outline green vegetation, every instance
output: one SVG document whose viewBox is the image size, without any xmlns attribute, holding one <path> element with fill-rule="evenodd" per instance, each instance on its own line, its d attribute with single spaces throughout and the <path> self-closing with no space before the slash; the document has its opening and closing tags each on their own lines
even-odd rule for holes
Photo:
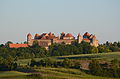
<svg viewBox="0 0 120 79">
<path fill-rule="evenodd" d="M 112 77 L 116 78 L 120 78 L 120 61 L 119 61 L 116 59 L 115 59 L 110 62 L 112 63 L 107 64 L 109 63 L 102 64 L 98 63 L 100 62 L 96 60 L 92 60 L 92 61 L 89 66 L 91 74 L 99 76 Z M 103 67 L 103 65 L 104 65 L 104 66 Z"/>
<path fill-rule="evenodd" d="M 120 60 L 120 52 L 110 52 L 108 53 L 104 53 L 90 54 L 86 54 L 72 55 L 61 56 L 49 57 L 51 58 L 57 60 L 55 61 L 60 61 L 67 58 L 68 59 L 83 59 L 87 60 L 91 59 L 89 60 L 94 59 L 99 59 L 103 60 L 110 61 L 114 59 L 116 59 Z M 20 65 L 26 65 L 31 62 L 31 59 L 20 59 L 16 62 Z M 35 61 L 39 61 L 44 58 L 34 58 Z M 47 58 L 49 58 L 48 56 Z"/>
<path fill-rule="evenodd" d="M 5 45 L 0 45 L 0 74 L 0 79 L 24 79 L 94 79 L 92 78 L 99 79 L 107 79 L 105 78 L 111 79 L 120 78 L 120 51 L 120 42 L 116 42 L 112 43 L 107 42 L 104 44 L 99 45 L 98 47 L 94 47 L 89 44 L 90 43 L 84 42 L 83 42 L 79 44 L 77 42 L 73 42 L 71 45 L 59 44 L 53 44 L 50 46 L 48 51 L 41 47 L 39 47 L 37 42 L 34 42 L 33 46 L 25 48 L 9 48 L 9 46 L 8 45 L 13 42 L 8 41 Z"/>
<path fill-rule="evenodd" d="M 49 77 L 48 76 L 53 78 L 50 79 L 54 78 L 52 79 L 106 79 L 106 77 L 101 77 L 89 75 L 85 73 L 80 71 L 81 70 L 76 69 L 72 69 L 60 68 L 41 68 L 36 70 L 40 72 L 45 74 L 43 74 L 45 77 Z M 116 79 L 114 78 L 107 78 L 110 79 Z"/>
<path fill-rule="evenodd" d="M 26 73 L 15 71 L 0 71 L 0 79 L 24 79 L 24 78 L 26 75 L 30 75 L 30 73 Z"/>
<path fill-rule="evenodd" d="M 0 79 L 107 79 L 105 78 L 110 79 L 116 79 L 118 78 L 113 78 L 101 77 L 97 76 L 89 75 L 85 73 L 80 71 L 81 70 L 76 69 L 72 69 L 62 68 L 54 68 L 46 67 L 48 68 L 42 67 L 38 68 L 40 69 L 36 69 L 37 72 L 32 74 L 32 75 L 24 73 L 13 71 L 6 71 L 0 75 Z M 8 74 L 8 76 L 5 75 Z M 29 76 L 24 76 L 27 75 Z"/>
<path fill-rule="evenodd" d="M 107 52 L 109 53 L 104 53 L 90 54 L 85 54 L 73 55 L 61 56 L 55 57 L 58 59 L 66 59 L 64 58 L 73 59 L 99 59 L 111 61 L 111 60 L 116 59 L 120 60 L 120 52 Z"/>
</svg>

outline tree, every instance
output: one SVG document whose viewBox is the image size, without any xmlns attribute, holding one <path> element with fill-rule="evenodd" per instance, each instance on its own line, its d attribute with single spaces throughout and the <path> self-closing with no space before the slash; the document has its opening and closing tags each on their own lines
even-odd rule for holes
<svg viewBox="0 0 120 79">
<path fill-rule="evenodd" d="M 68 59 L 66 57 L 63 61 L 63 67 L 68 68 L 72 67 L 73 63 Z"/>
<path fill-rule="evenodd" d="M 94 75 L 102 75 L 102 70 L 101 66 L 100 66 L 98 61 L 96 60 L 92 60 L 89 65 L 90 72 Z"/>
<path fill-rule="evenodd" d="M 1 44 L 0 47 L 4 47 L 4 44 Z"/>
<path fill-rule="evenodd" d="M 97 47 L 91 46 L 90 48 L 90 52 L 88 53 L 98 53 L 98 48 Z"/>
<path fill-rule="evenodd" d="M 9 47 L 9 44 L 13 44 L 13 42 L 9 41 L 4 44 L 6 45 L 4 46 Z"/>
<path fill-rule="evenodd" d="M 32 47 L 39 47 L 38 41 L 36 39 L 34 42 L 33 40 L 33 44 Z"/>
</svg>

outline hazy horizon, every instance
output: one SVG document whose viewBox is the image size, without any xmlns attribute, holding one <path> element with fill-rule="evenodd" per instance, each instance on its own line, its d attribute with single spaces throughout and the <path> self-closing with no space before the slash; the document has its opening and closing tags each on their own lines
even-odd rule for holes
<svg viewBox="0 0 120 79">
<path fill-rule="evenodd" d="M 96 35 L 98 40 L 99 40 L 99 43 L 103 43 L 107 41 L 113 42 L 116 41 L 120 41 L 120 0 L 0 0 L 0 44 L 9 41 L 11 41 L 15 43 L 19 42 L 20 43 L 26 41 L 26 37 L 28 33 L 31 33 L 33 35 L 36 33 L 40 34 L 44 32 L 48 32 L 46 33 L 52 32 L 56 34 L 54 35 L 60 35 L 61 32 L 70 33 L 72 33 L 75 37 L 79 32 L 82 36 L 85 32 L 89 32 L 90 34 L 94 34 Z"/>
</svg>

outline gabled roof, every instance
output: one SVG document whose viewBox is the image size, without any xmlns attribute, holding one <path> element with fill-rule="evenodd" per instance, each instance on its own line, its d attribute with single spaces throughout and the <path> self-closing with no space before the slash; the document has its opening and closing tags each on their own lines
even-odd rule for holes
<svg viewBox="0 0 120 79">
<path fill-rule="evenodd" d="M 46 37 L 44 36 L 40 39 L 46 39 Z"/>
<path fill-rule="evenodd" d="M 40 35 L 36 33 L 35 36 L 36 37 L 40 36 Z"/>
<path fill-rule="evenodd" d="M 82 36 L 89 36 L 91 35 L 87 32 Z"/>
<path fill-rule="evenodd" d="M 90 42 L 90 39 L 84 38 L 83 41 Z"/>
<path fill-rule="evenodd" d="M 96 39 L 96 36 L 94 34 L 93 38 Z"/>
<path fill-rule="evenodd" d="M 81 37 L 80 33 L 78 33 L 78 36 Z"/>
<path fill-rule="evenodd" d="M 66 37 L 72 37 L 74 36 L 70 33 L 69 33 L 64 36 Z"/>
<path fill-rule="evenodd" d="M 32 36 L 30 33 L 26 36 Z"/>
<path fill-rule="evenodd" d="M 12 48 L 17 48 L 24 47 L 28 47 L 28 44 L 9 44 L 9 47 Z"/>
<path fill-rule="evenodd" d="M 40 35 L 36 33 L 34 38 L 37 39 L 41 36 Z"/>
</svg>

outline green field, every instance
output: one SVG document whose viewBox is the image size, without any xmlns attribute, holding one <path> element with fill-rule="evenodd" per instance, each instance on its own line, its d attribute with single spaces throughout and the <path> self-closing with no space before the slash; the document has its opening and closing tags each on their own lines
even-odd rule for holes
<svg viewBox="0 0 120 79">
<path fill-rule="evenodd" d="M 0 79 L 35 79 L 33 78 L 28 77 L 25 75 L 35 74 L 39 74 L 43 77 L 41 78 L 37 78 L 40 79 L 119 79 L 117 78 L 112 78 L 102 77 L 90 75 L 80 71 L 81 70 L 76 69 L 72 69 L 60 68 L 52 68 L 46 67 L 48 68 L 42 67 L 38 67 L 40 68 L 35 69 L 35 71 L 31 73 L 26 73 L 15 71 L 8 71 L 0 72 Z M 111 61 L 109 60 L 115 59 L 119 59 L 120 61 L 120 52 L 113 52 L 111 53 L 107 53 L 91 54 L 85 54 L 75 55 L 61 56 L 51 57 L 54 58 L 56 60 L 63 60 L 64 58 L 75 59 L 101 59 Z M 31 62 L 29 61 L 32 59 L 20 59 L 22 60 L 18 60 L 17 63 L 19 63 L 21 65 L 26 65 Z M 38 61 L 42 58 L 35 58 L 36 61 Z"/>
<path fill-rule="evenodd" d="M 80 71 L 81 70 L 76 69 L 72 69 L 60 68 L 40 68 L 42 69 L 38 69 L 36 70 L 40 72 L 44 74 L 42 75 L 47 78 L 47 77 L 51 77 L 51 79 L 55 79 L 53 78 L 58 79 L 106 79 L 106 77 L 102 77 L 94 76 L 86 74 L 85 73 Z M 107 78 L 110 79 L 116 79 L 114 78 Z"/>
<path fill-rule="evenodd" d="M 34 72 L 32 73 L 36 74 L 34 73 L 39 74 L 43 77 L 41 78 L 43 79 L 116 79 L 118 78 L 113 78 L 101 77 L 89 75 L 85 73 L 80 71 L 81 70 L 73 69 L 59 68 L 43 68 L 44 67 L 35 70 L 38 72 Z M 15 71 L 7 71 L 5 72 L 1 72 L 0 75 L 0 79 L 33 79 L 35 78 L 30 78 L 24 75 L 30 75 L 28 73 L 24 73 Z M 38 78 L 36 79 L 42 79 L 40 78 Z"/>
<path fill-rule="evenodd" d="M 25 76 L 30 74 L 31 73 L 26 73 L 15 71 L 0 71 L 0 79 L 21 79 Z"/>
<path fill-rule="evenodd" d="M 116 59 L 120 60 L 120 52 L 108 52 L 110 53 L 105 53 L 91 54 L 85 54 L 73 55 L 61 56 L 51 57 L 58 60 L 66 59 L 64 58 L 75 59 L 101 59 L 110 61 L 114 59 Z M 32 59 L 20 59 L 22 60 L 18 60 L 17 63 L 21 65 L 26 65 L 31 62 L 29 61 Z M 38 61 L 42 58 L 35 58 L 36 61 Z"/>
<path fill-rule="evenodd" d="M 73 59 L 100 59 L 109 60 L 107 61 L 111 60 L 116 59 L 120 60 L 120 52 L 108 52 L 110 53 L 105 53 L 91 54 L 85 54 L 75 55 L 61 56 L 57 57 L 57 59 L 62 59 L 66 58 Z"/>
</svg>

